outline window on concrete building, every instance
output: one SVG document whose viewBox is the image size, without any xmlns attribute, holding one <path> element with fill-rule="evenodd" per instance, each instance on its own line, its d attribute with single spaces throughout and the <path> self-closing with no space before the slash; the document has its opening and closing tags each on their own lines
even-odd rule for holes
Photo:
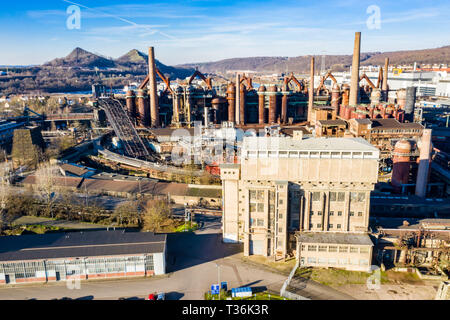
<svg viewBox="0 0 450 320">
<path fill-rule="evenodd" d="M 341 229 L 341 224 L 337 224 L 337 229 Z"/>
<path fill-rule="evenodd" d="M 283 219 L 283 214 L 279 213 L 278 216 L 279 219 Z"/>
<path fill-rule="evenodd" d="M 314 215 L 314 211 L 310 211 L 310 214 L 311 216 Z"/>
<path fill-rule="evenodd" d="M 275 192 L 271 191 L 269 191 L 269 201 L 271 201 L 271 202 L 275 200 Z"/>
<path fill-rule="evenodd" d="M 270 204 L 269 207 L 269 213 L 274 213 L 275 211 L 275 206 L 272 204 Z"/>
<path fill-rule="evenodd" d="M 264 200 L 264 191 L 262 190 L 258 190 L 257 193 L 257 200 Z"/>
<path fill-rule="evenodd" d="M 334 211 L 330 211 L 329 214 L 331 216 L 335 215 L 334 214 Z"/>
<path fill-rule="evenodd" d="M 279 227 L 278 232 L 281 233 L 283 232 L 283 228 L 281 227 Z"/>
<path fill-rule="evenodd" d="M 352 211 L 350 211 L 349 214 L 349 216 L 354 216 L 354 212 Z"/>
<path fill-rule="evenodd" d="M 264 203 L 258 203 L 257 206 L 257 211 L 260 212 L 264 212 Z"/>
<path fill-rule="evenodd" d="M 351 246 L 350 249 L 350 253 L 358 253 L 359 252 L 359 248 L 357 247 Z"/>
<path fill-rule="evenodd" d="M 313 224 L 311 223 L 309 226 L 310 230 L 311 229 L 313 228 Z"/>
<path fill-rule="evenodd" d="M 318 260 L 318 264 L 327 264 L 327 259 L 325 258 L 320 258 L 319 256 Z"/>
<path fill-rule="evenodd" d="M 357 192 L 350 192 L 350 200 L 354 202 L 358 201 L 357 200 Z"/>
<path fill-rule="evenodd" d="M 250 190 L 249 194 L 250 200 L 256 200 L 256 190 Z"/>
<path fill-rule="evenodd" d="M 337 197 L 335 196 L 337 196 L 336 192 L 330 192 L 330 201 L 336 201 Z"/>
<path fill-rule="evenodd" d="M 323 225 L 319 223 L 318 225 L 317 223 L 317 228 L 321 228 L 322 226 Z"/>
<path fill-rule="evenodd" d="M 339 259 L 339 264 L 342 265 L 346 265 L 348 263 L 347 259 Z"/>
<path fill-rule="evenodd" d="M 317 246 L 315 245 L 308 245 L 308 250 L 309 252 L 313 252 L 317 251 Z"/>
<path fill-rule="evenodd" d="M 279 204 L 282 205 L 283 203 L 283 199 L 279 199 Z"/>
<path fill-rule="evenodd" d="M 338 201 L 341 202 L 345 201 L 345 193 L 343 192 L 339 192 L 338 195 Z"/>
<path fill-rule="evenodd" d="M 333 228 L 333 224 L 329 224 L 328 226 L 330 230 L 331 229 Z"/>
<path fill-rule="evenodd" d="M 339 252 L 342 253 L 348 252 L 348 246 L 340 246 L 339 248 Z"/>
<path fill-rule="evenodd" d="M 338 216 L 342 216 L 342 211 L 338 211 Z"/>
<path fill-rule="evenodd" d="M 329 249 L 328 251 L 331 252 L 337 252 L 337 248 L 339 247 L 335 246 L 331 246 L 330 244 Z"/>
<path fill-rule="evenodd" d="M 363 213 L 362 212 L 358 212 L 358 216 L 361 217 L 363 216 Z"/>
<path fill-rule="evenodd" d="M 256 204 L 254 203 L 250 203 L 249 208 L 249 210 L 252 214 L 252 212 L 256 212 Z"/>
<path fill-rule="evenodd" d="M 322 215 L 322 211 L 318 211 L 317 213 L 320 217 Z"/>
<path fill-rule="evenodd" d="M 320 252 L 326 252 L 327 250 L 327 246 L 325 245 L 319 245 L 318 250 Z"/>
<path fill-rule="evenodd" d="M 336 258 L 329 258 L 328 260 L 328 264 L 333 265 L 337 264 L 336 263 Z"/>
<path fill-rule="evenodd" d="M 260 227 L 264 226 L 264 219 L 257 219 L 257 226 Z"/>
<path fill-rule="evenodd" d="M 312 195 L 312 201 L 319 201 L 320 199 L 320 192 L 313 192 Z"/>
<path fill-rule="evenodd" d="M 360 202 L 364 202 L 365 200 L 365 193 L 361 192 L 358 193 L 358 197 L 357 201 Z"/>
<path fill-rule="evenodd" d="M 314 257 L 308 257 L 307 259 L 307 263 L 310 264 L 315 264 L 316 262 L 316 258 Z"/>
<path fill-rule="evenodd" d="M 366 259 L 362 259 L 359 261 L 361 266 L 365 266 L 368 265 L 368 260 Z"/>
<path fill-rule="evenodd" d="M 360 253 L 368 253 L 369 252 L 369 248 L 367 247 L 360 247 Z"/>
</svg>

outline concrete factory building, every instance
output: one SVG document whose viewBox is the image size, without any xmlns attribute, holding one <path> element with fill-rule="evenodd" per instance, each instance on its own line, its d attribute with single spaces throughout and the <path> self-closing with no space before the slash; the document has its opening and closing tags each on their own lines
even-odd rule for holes
<svg viewBox="0 0 450 320">
<path fill-rule="evenodd" d="M 369 217 L 370 193 L 377 181 L 379 150 L 361 138 L 315 138 L 303 139 L 299 134 L 296 138 L 280 137 L 245 137 L 241 153 L 241 164 L 226 164 L 221 166 L 221 177 L 223 181 L 223 238 L 225 242 L 244 242 L 244 254 L 270 256 L 276 259 L 283 258 L 296 251 L 302 265 L 339 267 L 351 270 L 370 270 L 372 243 L 367 233 Z"/>
<path fill-rule="evenodd" d="M 11 236 L 0 237 L 0 284 L 8 284 L 38 282 L 54 282 L 75 279 L 85 280 L 89 279 L 146 276 L 165 274 L 166 235 L 147 232 L 125 232 L 125 230 L 110 230 L 106 231 L 90 231 L 33 235 Z"/>
</svg>

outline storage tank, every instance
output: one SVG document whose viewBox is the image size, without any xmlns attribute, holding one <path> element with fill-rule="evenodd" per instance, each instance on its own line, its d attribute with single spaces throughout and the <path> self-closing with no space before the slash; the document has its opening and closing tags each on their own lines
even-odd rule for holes
<svg viewBox="0 0 450 320">
<path fill-rule="evenodd" d="M 403 139 L 398 141 L 395 145 L 393 155 L 393 166 L 391 183 L 394 188 L 394 192 L 401 193 L 402 189 L 401 185 L 408 183 L 410 169 L 410 165 L 411 145 L 409 141 Z"/>
<path fill-rule="evenodd" d="M 267 91 L 269 92 L 269 124 L 272 124 L 276 122 L 276 96 L 277 88 L 274 84 L 273 86 L 270 86 Z"/>
<path fill-rule="evenodd" d="M 136 115 L 136 104 L 135 97 L 136 99 L 135 92 L 132 90 L 128 90 L 126 96 L 126 100 L 127 110 L 130 117 L 132 120 Z"/>
<path fill-rule="evenodd" d="M 379 104 L 380 102 L 381 96 L 381 92 L 379 88 L 374 88 L 371 93 L 370 99 L 371 101 L 371 105 L 374 106 Z"/>
<path fill-rule="evenodd" d="M 397 104 L 403 109 L 405 109 L 406 101 L 406 90 L 404 89 L 399 89 L 396 94 L 397 96 Z"/>
</svg>

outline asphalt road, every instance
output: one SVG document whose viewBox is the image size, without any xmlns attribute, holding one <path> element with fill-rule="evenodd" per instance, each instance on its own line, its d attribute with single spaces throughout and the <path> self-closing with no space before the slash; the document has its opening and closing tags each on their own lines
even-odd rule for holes
<svg viewBox="0 0 450 320">
<path fill-rule="evenodd" d="M 117 280 L 82 281 L 79 289 L 68 289 L 65 283 L 38 285 L 20 285 L 0 289 L 0 300 L 37 299 L 105 299 L 142 299 L 152 292 L 165 292 L 167 299 L 202 299 L 212 284 L 222 281 L 228 282 L 228 288 L 243 286 L 251 286 L 257 290 L 263 290 L 268 289 L 279 292 L 286 276 L 250 265 L 241 260 L 242 252 L 241 246 L 237 244 L 222 244 L 220 230 L 221 222 L 219 217 L 196 215 L 197 221 L 202 227 L 194 233 L 185 233 L 169 234 L 168 243 L 167 275 L 150 278 L 140 278 Z M 331 295 L 327 293 L 328 288 L 321 288 L 324 298 L 347 298 L 346 294 L 341 296 L 333 291 Z M 315 290 L 314 295 L 320 299 L 320 293 Z"/>
</svg>

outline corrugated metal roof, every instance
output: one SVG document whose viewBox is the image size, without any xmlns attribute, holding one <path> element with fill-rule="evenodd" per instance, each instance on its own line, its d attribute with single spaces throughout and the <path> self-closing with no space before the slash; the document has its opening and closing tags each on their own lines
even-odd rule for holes
<svg viewBox="0 0 450 320">
<path fill-rule="evenodd" d="M 149 232 L 126 232 L 123 230 L 112 230 L 110 231 L 90 231 L 59 233 L 52 233 L 40 235 L 5 236 L 0 238 L 0 261 L 11 261 L 67 258 L 118 255 L 127 255 L 164 252 L 166 243 L 166 234 L 156 234 Z"/>
</svg>

